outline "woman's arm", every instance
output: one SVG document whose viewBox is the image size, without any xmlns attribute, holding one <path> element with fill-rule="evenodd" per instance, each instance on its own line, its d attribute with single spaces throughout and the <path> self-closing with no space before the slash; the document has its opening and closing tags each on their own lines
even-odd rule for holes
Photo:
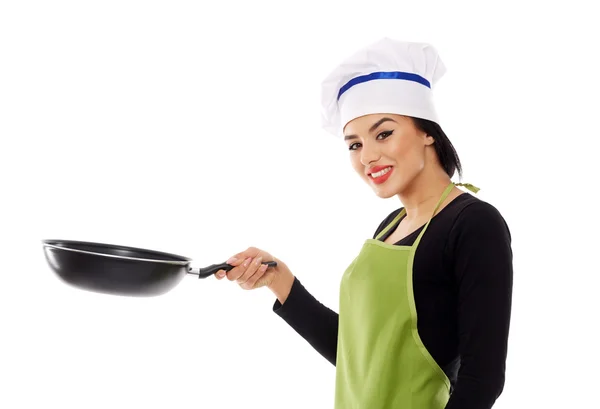
<svg viewBox="0 0 600 409">
<path fill-rule="evenodd" d="M 322 304 L 311 295 L 296 277 L 292 275 L 291 278 L 282 277 L 279 283 L 275 283 L 270 288 L 277 298 L 272 310 L 281 317 L 316 350 L 332 364 L 336 366 L 339 314 Z M 374 233 L 373 238 L 402 210 L 398 209 L 389 214 L 380 224 Z"/>
<path fill-rule="evenodd" d="M 296 277 L 292 276 L 287 278 L 283 277 L 279 283 L 274 283 L 271 290 L 277 297 L 272 310 L 283 319 L 317 351 L 331 363 L 335 365 L 336 361 L 338 330 L 338 314 L 322 304 L 311 295 Z"/>
<path fill-rule="evenodd" d="M 477 202 L 466 207 L 457 218 L 450 234 L 449 246 L 447 250 L 452 259 L 457 287 L 459 348 L 461 363 L 454 390 L 445 409 L 490 409 L 503 391 L 505 380 L 505 368 L 511 311 L 513 275 L 511 237 L 509 229 L 500 213 L 491 205 L 486 202 Z"/>
</svg>

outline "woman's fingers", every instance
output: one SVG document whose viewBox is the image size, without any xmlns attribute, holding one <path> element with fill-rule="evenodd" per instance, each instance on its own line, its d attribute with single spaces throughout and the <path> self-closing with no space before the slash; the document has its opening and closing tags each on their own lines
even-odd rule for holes
<svg viewBox="0 0 600 409">
<path fill-rule="evenodd" d="M 262 257 L 260 256 L 252 260 L 248 267 L 236 280 L 238 284 L 242 284 L 244 283 L 251 277 L 256 273 L 261 266 L 262 261 Z"/>
<path fill-rule="evenodd" d="M 227 277 L 230 281 L 235 281 L 239 279 L 246 271 L 249 267 L 250 269 L 252 265 L 252 258 L 249 257 L 247 258 L 241 262 L 241 264 L 236 266 L 226 273 Z"/>
<path fill-rule="evenodd" d="M 258 281 L 264 281 L 268 283 L 271 281 L 265 279 L 267 275 L 269 279 L 274 273 L 270 270 L 267 274 L 268 265 L 262 264 L 256 271 L 253 275 L 249 277 L 246 281 L 242 282 L 238 282 L 241 288 L 248 290 L 256 288 L 262 285 L 257 286 Z"/>
<path fill-rule="evenodd" d="M 226 263 L 233 266 L 237 266 L 241 264 L 242 264 L 243 260 L 241 259 L 235 259 L 234 257 L 230 258 Z M 214 274 L 217 279 L 220 280 L 224 278 L 227 274 L 228 273 L 226 270 L 220 269 L 222 270 L 219 270 Z M 239 253 L 238 255 L 235 256 L 239 256 Z"/>
<path fill-rule="evenodd" d="M 236 281 L 243 289 L 252 289 L 260 286 L 267 285 L 273 280 L 275 273 L 273 269 L 269 269 L 268 265 L 263 264 L 263 260 L 270 261 L 274 259 L 271 255 L 254 247 L 250 247 L 244 251 L 236 254 L 225 262 L 233 267 L 229 271 L 219 270 L 214 276 L 219 280 L 227 277 L 229 281 Z"/>
</svg>

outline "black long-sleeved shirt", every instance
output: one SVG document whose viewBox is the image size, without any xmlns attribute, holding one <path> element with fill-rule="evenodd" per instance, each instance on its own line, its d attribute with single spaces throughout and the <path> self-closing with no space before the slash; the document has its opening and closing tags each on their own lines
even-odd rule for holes
<svg viewBox="0 0 600 409">
<path fill-rule="evenodd" d="M 500 212 L 492 205 L 466 192 L 454 199 L 434 216 L 417 249 L 413 269 L 413 288 L 418 318 L 418 330 L 425 347 L 451 380 L 451 394 L 446 409 L 490 409 L 504 388 L 507 350 L 512 299 L 513 269 L 510 231 Z M 317 351 L 335 366 L 336 361 L 338 328 L 338 314 L 314 298 L 301 283 L 296 277 L 290 293 L 283 305 L 276 299 L 272 310 L 283 319 Z M 388 215 L 375 231 L 373 238 L 399 214 L 401 207 Z M 424 226 L 394 244 L 399 245 L 412 245 Z M 379 240 L 385 240 L 394 230 L 394 226 Z"/>
</svg>

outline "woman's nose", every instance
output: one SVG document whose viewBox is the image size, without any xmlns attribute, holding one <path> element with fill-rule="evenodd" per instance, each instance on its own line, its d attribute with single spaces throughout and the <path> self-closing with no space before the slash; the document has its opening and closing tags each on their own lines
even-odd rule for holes
<svg viewBox="0 0 600 409">
<path fill-rule="evenodd" d="M 361 150 L 361 162 L 363 166 L 367 166 L 371 164 L 373 162 L 379 159 L 380 155 L 377 149 L 370 145 L 368 145 L 364 144 Z"/>
</svg>

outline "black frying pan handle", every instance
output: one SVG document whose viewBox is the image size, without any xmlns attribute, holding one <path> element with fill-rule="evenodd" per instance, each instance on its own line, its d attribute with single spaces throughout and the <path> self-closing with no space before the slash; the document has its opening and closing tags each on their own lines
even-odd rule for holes
<svg viewBox="0 0 600 409">
<path fill-rule="evenodd" d="M 222 270 L 228 271 L 235 267 L 226 263 L 222 263 L 220 264 L 214 264 L 204 268 L 200 268 L 198 273 L 199 278 L 206 278 L 214 275 L 217 271 Z M 269 262 L 264 262 L 261 264 L 266 264 L 270 267 L 276 267 L 278 262 L 272 261 Z"/>
</svg>

